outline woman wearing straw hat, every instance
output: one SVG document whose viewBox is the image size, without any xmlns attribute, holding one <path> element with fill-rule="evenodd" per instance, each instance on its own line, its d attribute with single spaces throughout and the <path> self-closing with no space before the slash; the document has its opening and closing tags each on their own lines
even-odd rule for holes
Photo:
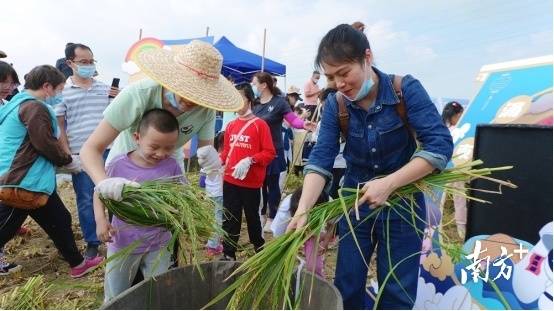
<svg viewBox="0 0 554 311">
<path fill-rule="evenodd" d="M 117 155 L 136 149 L 132 134 L 135 130 L 144 112 L 154 108 L 161 108 L 167 110 L 176 116 L 179 123 L 178 147 L 182 146 L 197 133 L 199 140 L 197 153 L 200 166 L 207 171 L 218 170 L 221 166 L 217 151 L 212 147 L 215 130 L 215 110 L 226 111 L 238 111 L 243 105 L 242 97 L 231 83 L 220 74 L 222 66 L 222 55 L 208 43 L 194 40 L 177 53 L 163 49 L 146 50 L 137 56 L 136 63 L 149 78 L 133 84 L 122 90 L 104 112 L 104 118 L 82 147 L 80 152 L 84 168 L 96 185 L 95 191 L 103 197 L 115 200 L 121 200 L 121 191 L 125 184 L 137 184 L 122 178 L 108 178 L 104 170 L 103 151 L 113 142 L 106 164 Z M 182 159 L 182 154 L 176 153 L 177 159 Z"/>
</svg>

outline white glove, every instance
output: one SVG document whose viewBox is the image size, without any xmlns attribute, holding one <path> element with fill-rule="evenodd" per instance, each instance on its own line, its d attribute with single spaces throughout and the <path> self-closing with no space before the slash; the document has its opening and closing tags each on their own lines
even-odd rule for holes
<svg viewBox="0 0 554 311">
<path fill-rule="evenodd" d="M 234 170 L 232 174 L 232 177 L 237 178 L 235 179 L 243 180 L 246 176 L 252 163 L 252 159 L 249 157 L 247 157 L 238 162 L 233 168 Z"/>
<path fill-rule="evenodd" d="M 213 171 L 218 170 L 222 167 L 220 159 L 218 154 L 214 147 L 210 145 L 206 146 L 200 147 L 197 151 L 198 162 L 201 168 L 202 168 L 208 173 Z"/>
<path fill-rule="evenodd" d="M 82 172 L 82 169 L 79 155 L 71 155 L 72 159 L 72 162 L 66 165 L 59 167 L 56 168 L 56 173 L 61 174 L 76 174 Z"/>
<path fill-rule="evenodd" d="M 105 179 L 98 183 L 98 184 L 95 188 L 95 192 L 97 192 L 100 197 L 117 201 L 122 201 L 122 191 L 124 186 L 127 185 L 133 187 L 140 187 L 140 184 L 121 177 L 114 177 Z"/>
</svg>

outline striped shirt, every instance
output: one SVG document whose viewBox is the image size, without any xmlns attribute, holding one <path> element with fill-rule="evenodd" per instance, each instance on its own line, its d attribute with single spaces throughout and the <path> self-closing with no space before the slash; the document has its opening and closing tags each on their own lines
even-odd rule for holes
<svg viewBox="0 0 554 311">
<path fill-rule="evenodd" d="M 92 84 L 88 90 L 75 85 L 70 76 L 66 82 L 63 92 L 63 102 L 55 107 L 56 116 L 63 116 L 66 121 L 66 132 L 68 139 L 70 149 L 72 154 L 78 154 L 82 146 L 103 118 L 103 112 L 110 102 L 108 95 L 110 86 L 94 79 Z"/>
</svg>

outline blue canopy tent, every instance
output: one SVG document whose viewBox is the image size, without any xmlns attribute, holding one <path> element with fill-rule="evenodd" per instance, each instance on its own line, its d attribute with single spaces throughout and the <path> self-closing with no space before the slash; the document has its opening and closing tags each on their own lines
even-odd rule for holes
<svg viewBox="0 0 554 311">
<path fill-rule="evenodd" d="M 187 39 L 165 40 L 161 40 L 163 41 L 165 45 L 182 45 L 187 44 L 194 40 L 198 40 L 203 41 L 208 43 L 213 44 L 214 40 L 214 37 L 212 36 L 206 36 L 204 37 L 193 38 Z"/>
<path fill-rule="evenodd" d="M 223 63 L 222 74 L 226 77 L 231 77 L 236 84 L 251 81 L 253 75 L 257 72 L 261 71 L 262 67 L 262 57 L 258 55 L 240 48 L 236 46 L 224 36 L 220 40 L 215 43 L 214 47 L 219 50 L 223 57 Z M 272 60 L 265 58 L 264 61 L 264 71 L 273 75 L 284 76 L 286 73 L 286 66 Z"/>
</svg>

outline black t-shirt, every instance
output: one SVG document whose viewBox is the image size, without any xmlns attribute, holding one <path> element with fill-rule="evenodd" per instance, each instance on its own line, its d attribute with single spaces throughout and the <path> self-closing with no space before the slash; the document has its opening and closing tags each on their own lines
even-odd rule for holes
<svg viewBox="0 0 554 311">
<path fill-rule="evenodd" d="M 277 96 L 273 96 L 271 100 L 264 104 L 258 104 L 253 107 L 253 113 L 258 117 L 262 119 L 267 123 L 270 128 L 272 138 L 275 150 L 283 149 L 283 141 L 281 133 L 281 128 L 284 117 L 287 113 L 291 112 L 290 107 L 284 97 Z"/>
</svg>

